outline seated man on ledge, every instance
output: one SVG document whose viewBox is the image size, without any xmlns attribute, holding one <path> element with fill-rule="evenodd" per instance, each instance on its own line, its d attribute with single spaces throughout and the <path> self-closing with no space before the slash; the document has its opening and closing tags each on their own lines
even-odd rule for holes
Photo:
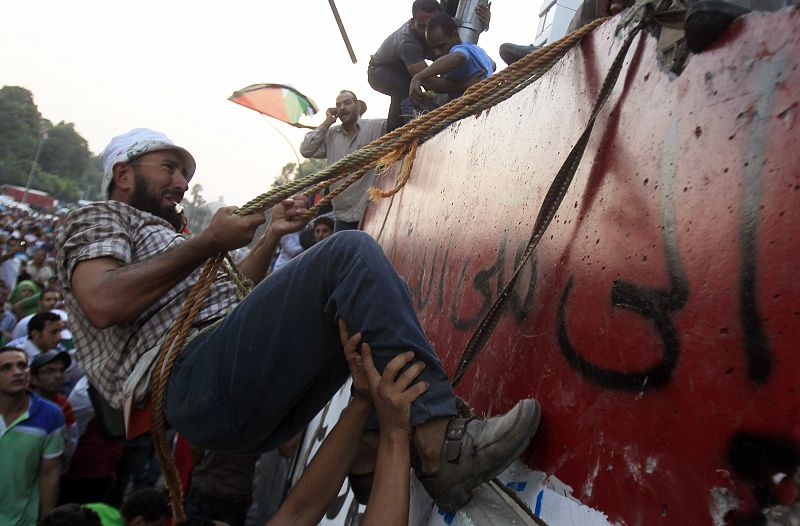
<svg viewBox="0 0 800 526">
<path fill-rule="evenodd" d="M 298 433 L 343 384 L 349 375 L 336 324 L 340 319 L 372 345 L 374 363 L 379 374 L 395 356 L 410 351 L 425 368 L 418 378 L 430 387 L 411 406 L 412 440 L 418 454 L 424 485 L 442 509 L 454 510 L 468 501 L 471 489 L 502 471 L 524 451 L 538 426 L 540 411 L 535 400 L 523 400 L 507 414 L 486 419 L 457 419 L 453 389 L 413 310 L 408 289 L 371 236 L 359 231 L 340 232 L 302 254 L 264 280 L 265 273 L 281 236 L 302 229 L 305 223 L 295 218 L 304 211 L 305 199 L 287 199 L 273 208 L 271 222 L 239 267 L 257 285 L 243 301 L 236 300 L 233 283 L 224 275 L 217 276 L 168 379 L 164 410 L 167 422 L 199 448 L 236 453 L 258 453 L 273 449 Z M 147 399 L 151 365 L 186 296 L 200 275 L 199 267 L 210 257 L 247 245 L 265 218 L 263 213 L 240 217 L 232 206 L 219 209 L 206 229 L 188 240 L 176 232 L 182 225 L 175 207 L 183 198 L 196 167 L 193 156 L 161 133 L 146 129 L 136 129 L 114 138 L 102 154 L 104 166 L 103 191 L 107 198 L 69 213 L 58 239 L 58 272 L 64 291 L 79 359 L 91 381 L 112 406 L 121 407 L 127 398 L 140 405 Z M 377 418 L 370 417 L 365 429 L 378 429 Z"/>
</svg>

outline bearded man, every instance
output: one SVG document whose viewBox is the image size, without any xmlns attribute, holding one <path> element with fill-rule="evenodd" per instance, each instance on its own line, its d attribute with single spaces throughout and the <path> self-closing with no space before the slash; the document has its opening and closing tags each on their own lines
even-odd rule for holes
<svg viewBox="0 0 800 526">
<path fill-rule="evenodd" d="M 411 351 L 425 369 L 418 379 L 429 387 L 412 405 L 410 419 L 425 486 L 443 509 L 453 510 L 468 501 L 471 489 L 504 469 L 525 449 L 539 422 L 539 406 L 534 400 L 524 400 L 507 414 L 485 420 L 457 418 L 452 387 L 413 310 L 408 289 L 371 236 L 359 231 L 338 232 L 264 279 L 280 237 L 304 228 L 305 198 L 287 199 L 273 208 L 269 225 L 239 267 L 257 285 L 243 301 L 237 300 L 233 283 L 224 275 L 217 276 L 193 324 L 193 330 L 172 369 L 165 394 L 166 421 L 198 448 L 242 454 L 256 454 L 276 448 L 296 435 L 315 416 L 349 376 L 337 325 L 340 319 L 372 346 L 375 364 L 380 372 L 399 354 Z M 149 395 L 150 368 L 168 331 L 207 259 L 249 244 L 265 218 L 261 213 L 239 217 L 232 206 L 217 210 L 208 227 L 188 240 L 176 232 L 182 223 L 176 210 L 195 171 L 195 159 L 163 134 L 149 129 L 136 129 L 114 138 L 103 153 L 105 201 L 90 204 L 67 215 L 59 238 L 58 269 L 80 362 L 91 382 L 111 405 L 119 408 L 125 400 L 141 405 Z M 374 417 L 366 428 L 378 429 Z"/>
</svg>

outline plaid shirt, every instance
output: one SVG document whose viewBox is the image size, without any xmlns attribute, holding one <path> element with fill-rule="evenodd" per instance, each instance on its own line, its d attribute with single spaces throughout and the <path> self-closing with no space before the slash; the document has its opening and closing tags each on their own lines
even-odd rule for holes
<svg viewBox="0 0 800 526">
<path fill-rule="evenodd" d="M 188 292 L 199 277 L 199 268 L 159 299 L 136 319 L 124 325 L 118 325 L 100 330 L 90 324 L 71 289 L 71 280 L 74 269 L 80 262 L 101 257 L 112 257 L 124 266 L 143 262 L 185 241 L 167 221 L 118 201 L 109 200 L 90 204 L 68 214 L 57 240 L 59 250 L 57 255 L 58 277 L 64 289 L 64 299 L 69 316 L 79 362 L 91 382 L 114 408 L 121 406 L 123 399 L 123 385 L 143 355 L 160 344 L 178 315 Z M 195 323 L 211 320 L 221 317 L 237 303 L 234 286 L 227 278 L 220 276 L 212 286 Z"/>
</svg>

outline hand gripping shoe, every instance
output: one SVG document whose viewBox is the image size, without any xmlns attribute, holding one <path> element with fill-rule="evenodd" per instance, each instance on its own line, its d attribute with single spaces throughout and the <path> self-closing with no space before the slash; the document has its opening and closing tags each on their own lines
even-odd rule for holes
<svg viewBox="0 0 800 526">
<path fill-rule="evenodd" d="M 443 446 L 441 463 L 437 472 L 429 475 L 421 474 L 420 479 L 430 495 L 443 512 L 452 512 L 461 507 L 469 501 L 472 489 L 484 482 L 488 481 L 504 470 L 523 453 L 540 424 L 541 410 L 539 403 L 532 399 L 526 399 L 521 401 L 507 413 L 484 420 L 473 418 L 454 418 L 449 422 Z"/>
</svg>

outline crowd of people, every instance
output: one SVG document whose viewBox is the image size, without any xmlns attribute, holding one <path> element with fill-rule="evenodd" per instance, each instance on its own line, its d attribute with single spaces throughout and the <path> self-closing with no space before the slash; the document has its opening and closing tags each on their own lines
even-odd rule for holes
<svg viewBox="0 0 800 526">
<path fill-rule="evenodd" d="M 170 515 L 164 491 L 152 489 L 159 483 L 159 472 L 149 434 L 130 440 L 116 433 L 103 414 L 108 409 L 82 370 L 56 271 L 56 237 L 63 217 L 18 208 L 0 208 L 0 431 L 0 523 L 28 525 L 37 523 L 55 526 L 86 524 L 163 525 Z M 187 506 L 195 525 L 203 518 L 216 517 L 231 525 L 244 525 L 251 504 L 257 455 L 226 455 L 192 448 L 186 443 L 176 442 L 191 451 L 184 468 L 193 484 L 186 484 Z M 333 234 L 334 222 L 330 215 L 323 215 L 308 224 L 304 230 L 283 237 L 297 240 L 296 255 Z M 251 524 L 263 524 L 276 510 L 276 495 L 262 495 L 262 510 L 250 510 Z M 285 487 L 287 472 L 273 473 L 262 470 L 262 485 L 280 479 L 276 487 Z M 290 458 L 297 450 L 297 440 L 282 449 L 281 458 Z M 279 254 L 272 262 L 276 271 L 284 262 Z M 278 491 L 277 504 L 285 496 Z M 181 227 L 182 236 L 192 235 Z"/>
</svg>

